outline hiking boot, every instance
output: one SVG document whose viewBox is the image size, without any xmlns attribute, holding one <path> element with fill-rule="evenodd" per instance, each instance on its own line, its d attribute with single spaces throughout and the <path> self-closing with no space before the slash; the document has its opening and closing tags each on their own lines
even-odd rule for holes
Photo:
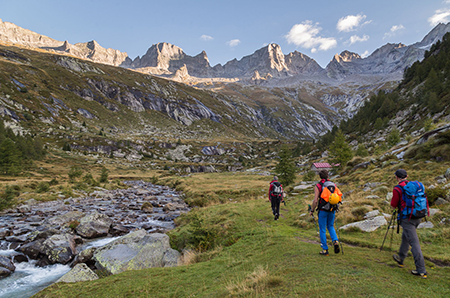
<svg viewBox="0 0 450 298">
<path fill-rule="evenodd" d="M 424 273 L 420 273 L 416 270 L 412 270 L 411 273 L 414 275 L 419 276 L 424 279 L 428 278 L 427 277 L 427 273 L 426 272 Z"/>
<path fill-rule="evenodd" d="M 339 241 L 335 240 L 337 241 L 333 241 L 334 249 L 335 254 L 338 254 L 340 251 Z"/>
<path fill-rule="evenodd" d="M 328 250 L 321 250 L 323 251 L 319 252 L 319 254 L 324 256 L 328 256 L 329 254 Z"/>
<path fill-rule="evenodd" d="M 393 258 L 397 263 L 400 268 L 403 268 L 404 266 L 403 262 L 398 255 L 393 255 Z"/>
<path fill-rule="evenodd" d="M 279 214 L 275 214 L 274 220 L 278 220 L 279 216 Z"/>
</svg>

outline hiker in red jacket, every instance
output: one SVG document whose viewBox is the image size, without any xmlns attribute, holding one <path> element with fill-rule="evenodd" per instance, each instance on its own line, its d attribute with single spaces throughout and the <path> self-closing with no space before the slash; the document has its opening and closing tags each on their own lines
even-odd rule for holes
<svg viewBox="0 0 450 298">
<path fill-rule="evenodd" d="M 416 269 L 411 271 L 412 274 L 423 278 L 427 278 L 427 271 L 426 273 L 424 258 L 421 249 L 418 236 L 416 230 L 421 221 L 421 218 L 408 217 L 402 216 L 401 211 L 406 207 L 406 202 L 402 199 L 403 195 L 403 187 L 409 182 L 407 179 L 407 172 L 403 169 L 398 169 L 395 173 L 395 177 L 398 183 L 399 184 L 393 188 L 393 196 L 391 200 L 391 207 L 399 209 L 399 215 L 400 225 L 403 229 L 402 235 L 402 239 L 398 254 L 392 256 L 397 263 L 399 267 L 403 268 L 403 260 L 407 257 L 410 246 L 411 246 L 411 251 L 413 255 Z"/>
<path fill-rule="evenodd" d="M 283 198 L 283 190 L 282 186 L 280 182 L 278 182 L 278 177 L 274 176 L 273 180 L 270 182 L 269 193 L 269 200 L 271 203 L 271 205 L 274 217 L 274 220 L 278 220 L 279 216 L 280 203 L 282 202 Z"/>
</svg>

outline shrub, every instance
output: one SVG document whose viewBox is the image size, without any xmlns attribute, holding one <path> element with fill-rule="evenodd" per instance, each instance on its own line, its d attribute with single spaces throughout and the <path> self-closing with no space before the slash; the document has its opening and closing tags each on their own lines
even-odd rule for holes
<svg viewBox="0 0 450 298">
<path fill-rule="evenodd" d="M 4 191 L 5 192 L 0 193 L 0 210 L 6 209 L 7 208 L 11 206 L 13 200 L 16 195 L 16 193 L 11 187 L 7 186 L 6 187 Z"/>
<path fill-rule="evenodd" d="M 159 179 L 156 175 L 154 175 L 150 178 L 150 182 L 153 184 L 157 184 Z"/>
<path fill-rule="evenodd" d="M 68 224 L 69 228 L 73 230 L 75 230 L 78 226 L 80 223 L 79 221 L 75 220 L 71 221 Z"/>
<path fill-rule="evenodd" d="M 315 179 L 316 175 L 314 171 L 311 170 L 307 172 L 303 177 L 303 181 L 313 181 Z"/>
<path fill-rule="evenodd" d="M 353 208 L 351 211 L 352 215 L 358 220 L 362 220 L 364 216 L 367 212 L 369 212 L 368 208 L 363 206 L 361 206 L 359 207 Z"/>
<path fill-rule="evenodd" d="M 448 194 L 448 190 L 444 189 L 440 187 L 435 187 L 437 188 L 427 188 L 426 191 L 428 201 L 430 205 L 434 204 L 436 200 L 440 197 L 441 198 L 446 198 L 447 194 Z"/>
<path fill-rule="evenodd" d="M 369 152 L 368 151 L 365 147 L 364 145 L 360 144 L 359 144 L 355 153 L 355 155 L 361 157 L 365 157 L 369 156 Z"/>
<path fill-rule="evenodd" d="M 50 186 L 57 185 L 59 183 L 57 179 L 55 178 L 53 178 L 49 183 Z"/>
<path fill-rule="evenodd" d="M 104 167 L 102 167 L 101 171 L 101 175 L 99 181 L 100 183 L 104 183 L 108 182 L 109 170 Z"/>
<path fill-rule="evenodd" d="M 43 193 L 49 191 L 50 187 L 49 183 L 45 182 L 41 182 L 37 185 L 36 192 L 41 193 Z"/>
<path fill-rule="evenodd" d="M 72 166 L 69 171 L 68 175 L 69 179 L 70 182 L 74 182 L 76 179 L 77 178 L 81 177 L 83 170 L 77 166 Z"/>
<path fill-rule="evenodd" d="M 93 186 L 97 186 L 100 184 L 93 178 L 92 174 L 88 173 L 84 176 L 83 177 L 82 181 L 88 185 Z"/>
</svg>

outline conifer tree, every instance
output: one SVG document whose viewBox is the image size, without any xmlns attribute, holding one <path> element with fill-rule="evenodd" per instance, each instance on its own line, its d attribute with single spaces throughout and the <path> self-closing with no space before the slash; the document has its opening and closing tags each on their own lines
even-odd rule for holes
<svg viewBox="0 0 450 298">
<path fill-rule="evenodd" d="M 353 154 L 353 153 L 347 141 L 346 143 L 345 137 L 342 131 L 338 130 L 335 137 L 333 143 L 330 145 L 329 150 L 331 159 L 332 157 L 332 162 L 337 163 L 339 163 L 342 167 L 346 165 L 348 161 L 352 160 Z"/>
<path fill-rule="evenodd" d="M 6 138 L 0 145 L 0 173 L 8 175 L 14 175 L 20 172 L 20 152 L 17 148 L 15 144 L 10 138 Z"/>
<path fill-rule="evenodd" d="M 279 154 L 279 161 L 275 168 L 275 172 L 279 178 L 280 183 L 282 183 L 282 185 L 287 186 L 293 183 L 295 179 L 295 171 L 296 173 L 295 163 L 293 159 L 292 158 L 292 153 L 287 146 L 283 146 Z"/>
</svg>

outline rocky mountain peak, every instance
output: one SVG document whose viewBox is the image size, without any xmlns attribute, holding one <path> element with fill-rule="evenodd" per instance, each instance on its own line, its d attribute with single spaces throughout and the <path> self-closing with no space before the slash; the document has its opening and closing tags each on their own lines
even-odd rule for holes
<svg viewBox="0 0 450 298">
<path fill-rule="evenodd" d="M 445 24 L 441 23 L 440 23 L 430 31 L 422 40 L 422 41 L 415 44 L 412 46 L 426 50 L 429 50 L 432 44 L 436 43 L 437 41 L 442 39 L 442 36 L 446 34 L 444 33 L 450 32 L 450 23 Z"/>
<path fill-rule="evenodd" d="M 337 60 L 338 60 L 339 63 L 341 61 L 346 62 L 351 62 L 357 59 L 361 59 L 361 57 L 359 54 L 346 50 L 342 52 L 340 53 L 342 54 L 336 55 L 333 57 Z"/>
</svg>

